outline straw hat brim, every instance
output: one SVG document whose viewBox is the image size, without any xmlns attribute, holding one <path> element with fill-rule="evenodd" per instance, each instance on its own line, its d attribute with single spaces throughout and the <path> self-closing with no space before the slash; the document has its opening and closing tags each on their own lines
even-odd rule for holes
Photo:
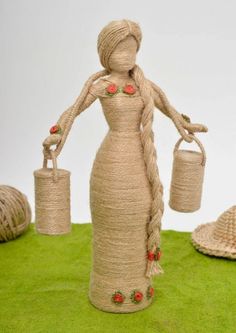
<svg viewBox="0 0 236 333">
<path fill-rule="evenodd" d="M 208 223 L 199 225 L 192 233 L 191 235 L 191 239 L 192 243 L 196 249 L 205 254 L 206 254 L 219 257 L 224 257 L 232 259 L 236 259 L 236 248 L 226 244 L 224 240 L 224 242 L 219 240 L 214 239 L 213 234 L 216 222 L 210 222 Z"/>
</svg>

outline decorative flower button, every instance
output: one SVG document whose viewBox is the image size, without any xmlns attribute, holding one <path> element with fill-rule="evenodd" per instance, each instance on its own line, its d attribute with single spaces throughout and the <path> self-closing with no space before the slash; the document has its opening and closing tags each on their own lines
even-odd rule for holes
<svg viewBox="0 0 236 333">
<path fill-rule="evenodd" d="M 123 92 L 130 95 L 134 94 L 136 90 L 135 90 L 134 86 L 133 86 L 130 84 L 126 85 L 123 89 Z"/>
<path fill-rule="evenodd" d="M 148 260 L 153 261 L 155 257 L 155 253 L 151 251 L 148 251 L 148 256 L 147 254 Z"/>
<path fill-rule="evenodd" d="M 124 294 L 119 290 L 115 292 L 112 294 L 112 301 L 116 304 L 122 304 L 124 302 L 125 298 Z"/>
<path fill-rule="evenodd" d="M 140 291 L 136 289 L 134 290 L 133 290 L 130 297 L 133 303 L 138 303 L 142 301 L 143 297 L 143 293 Z"/>
<path fill-rule="evenodd" d="M 117 93 L 118 89 L 117 85 L 113 84 L 109 84 L 111 85 L 107 86 L 106 90 L 108 95 L 112 95 L 111 96 Z"/>
<path fill-rule="evenodd" d="M 151 285 L 149 286 L 148 286 L 146 295 L 147 297 L 147 299 L 149 299 L 154 296 L 154 289 Z"/>
<path fill-rule="evenodd" d="M 112 83 L 106 87 L 106 94 L 110 96 L 112 96 L 119 92 L 122 92 L 129 95 L 133 95 L 136 91 L 135 87 L 133 85 L 129 84 L 125 85 L 125 87 L 118 87 L 116 84 Z"/>
<path fill-rule="evenodd" d="M 155 253 L 151 251 L 148 251 L 147 258 L 149 258 L 147 259 L 151 261 L 156 260 L 156 261 L 160 260 L 162 252 L 161 254 L 161 252 L 159 247 L 158 247 Z"/>
<path fill-rule="evenodd" d="M 155 260 L 160 260 L 162 253 L 159 248 L 155 254 Z"/>
<path fill-rule="evenodd" d="M 51 134 L 55 134 L 56 133 L 57 134 L 61 134 L 62 130 L 60 126 L 59 125 L 55 125 L 50 128 L 50 132 Z"/>
</svg>

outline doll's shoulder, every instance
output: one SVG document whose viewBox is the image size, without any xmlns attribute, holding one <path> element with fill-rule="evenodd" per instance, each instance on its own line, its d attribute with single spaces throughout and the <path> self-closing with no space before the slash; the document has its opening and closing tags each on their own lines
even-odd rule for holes
<svg viewBox="0 0 236 333">
<path fill-rule="evenodd" d="M 90 86 L 89 91 L 92 94 L 97 97 L 102 97 L 106 96 L 105 91 L 106 88 L 108 84 L 108 80 L 107 82 L 106 77 L 102 77 L 100 78 Z"/>
</svg>

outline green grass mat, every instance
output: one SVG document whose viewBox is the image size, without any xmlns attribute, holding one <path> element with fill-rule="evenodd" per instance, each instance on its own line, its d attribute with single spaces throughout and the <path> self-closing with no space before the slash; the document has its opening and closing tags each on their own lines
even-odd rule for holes
<svg viewBox="0 0 236 333">
<path fill-rule="evenodd" d="M 32 223 L 26 233 L 14 240 L 0 245 L 0 333 L 31 333 L 35 332 L 50 333 L 83 333 L 87 332 L 110 333 L 160 333 L 164 332 L 179 333 L 232 333 L 236 332 L 236 262 L 228 259 L 223 259 L 206 256 L 196 251 L 190 243 L 190 232 L 178 232 L 170 230 L 162 231 L 162 248 L 163 254 L 161 263 L 165 273 L 154 278 L 154 285 L 156 292 L 152 304 L 144 310 L 129 314 L 116 314 L 100 311 L 90 304 L 87 296 L 91 263 L 90 261 L 91 247 L 92 224 L 73 224 L 71 233 L 67 235 L 51 236 L 37 234 Z"/>
</svg>

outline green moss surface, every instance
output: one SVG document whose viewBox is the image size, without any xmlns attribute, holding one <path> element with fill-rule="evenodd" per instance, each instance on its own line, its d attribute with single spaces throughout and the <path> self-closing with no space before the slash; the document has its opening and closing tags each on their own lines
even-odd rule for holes
<svg viewBox="0 0 236 333">
<path fill-rule="evenodd" d="M 161 265 L 166 273 L 154 277 L 155 296 L 152 304 L 144 310 L 128 314 L 107 313 L 96 309 L 89 301 L 88 297 L 89 277 L 91 266 L 91 247 L 92 227 L 91 223 L 73 224 L 71 234 L 56 236 L 51 236 L 38 234 L 32 222 L 29 229 L 22 235 L 15 240 L 0 244 L 0 332 L 29 333 L 33 332 L 52 333 L 83 333 L 87 332 L 110 333 L 163 333 L 196 333 L 200 332 L 209 333 L 236 333 L 236 262 L 228 259 L 216 258 L 204 255 L 195 250 L 190 241 L 190 233 L 167 230 L 162 231 L 162 254 Z"/>
</svg>

